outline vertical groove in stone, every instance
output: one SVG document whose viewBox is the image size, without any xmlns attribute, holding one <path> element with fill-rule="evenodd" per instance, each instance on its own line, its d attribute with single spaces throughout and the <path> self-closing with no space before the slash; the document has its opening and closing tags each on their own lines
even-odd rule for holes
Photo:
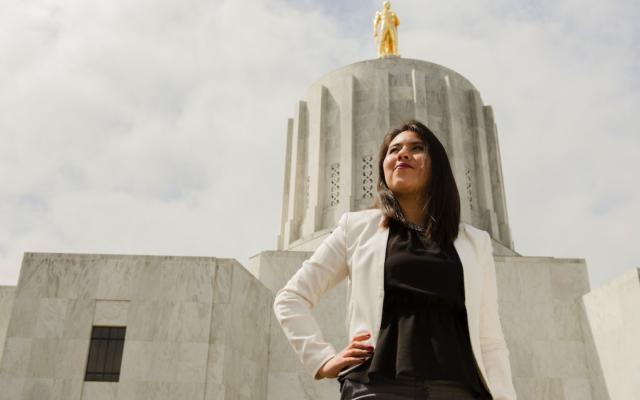
<svg viewBox="0 0 640 400">
<path fill-rule="evenodd" d="M 453 113 L 454 109 L 450 81 L 448 75 L 445 75 L 442 81 L 444 97 L 444 117 L 445 118 L 451 153 L 451 162 L 453 171 L 460 196 L 461 210 L 461 221 L 468 223 L 472 223 L 470 204 L 468 197 L 466 195 L 466 183 L 464 178 L 466 173 L 466 163 L 463 139 L 462 137 L 462 130 Z"/>
<path fill-rule="evenodd" d="M 353 210 L 355 197 L 357 192 L 356 188 L 357 180 L 355 176 L 354 159 L 356 157 L 353 149 L 354 133 L 354 117 L 355 77 L 350 73 L 346 79 L 344 96 L 341 102 L 340 117 L 340 132 L 341 136 L 340 141 L 341 187 L 341 197 L 336 218 L 349 211 Z"/>
<path fill-rule="evenodd" d="M 470 90 L 467 92 L 471 121 L 471 132 L 474 142 L 475 166 L 473 176 L 475 180 L 477 193 L 476 197 L 478 202 L 478 213 L 482 220 L 482 227 L 488 231 L 494 237 L 499 237 L 498 228 L 493 205 L 493 192 L 491 187 L 490 166 L 488 155 L 483 108 L 479 93 L 475 90 Z"/>
<path fill-rule="evenodd" d="M 447 121 L 445 113 L 445 105 L 444 94 L 441 88 L 441 79 L 433 76 L 428 76 L 425 72 L 424 80 L 426 100 L 428 107 L 427 113 L 429 122 L 428 126 L 440 141 L 444 147 L 448 157 L 451 158 L 452 154 L 451 142 L 447 125 Z"/>
<path fill-rule="evenodd" d="M 412 67 L 412 83 L 413 89 L 414 111 L 414 118 L 429 127 L 427 96 L 426 95 L 426 78 L 424 72 L 416 69 Z"/>
<path fill-rule="evenodd" d="M 513 249 L 513 243 L 510 230 L 506 202 L 506 197 L 504 189 L 504 185 L 498 136 L 492 108 L 491 106 L 484 106 L 485 126 L 487 134 L 487 144 L 494 202 L 495 209 L 499 226 L 499 240 L 507 246 Z"/>
<path fill-rule="evenodd" d="M 381 103 L 378 112 L 379 124 L 377 125 L 381 127 L 381 136 L 385 136 L 383 135 L 390 130 L 390 104 L 391 100 L 389 94 L 390 94 L 389 81 L 390 72 L 384 72 L 379 74 L 381 80 L 379 83 L 379 89 L 378 98 Z"/>
<path fill-rule="evenodd" d="M 280 250 L 284 249 L 285 243 L 285 227 L 289 215 L 288 211 L 290 192 L 291 168 L 291 161 L 292 141 L 294 120 L 290 117 L 287 122 L 286 144 L 285 153 L 284 172 L 283 193 L 281 215 L 281 231 L 278 236 L 277 245 L 277 249 Z"/>
</svg>

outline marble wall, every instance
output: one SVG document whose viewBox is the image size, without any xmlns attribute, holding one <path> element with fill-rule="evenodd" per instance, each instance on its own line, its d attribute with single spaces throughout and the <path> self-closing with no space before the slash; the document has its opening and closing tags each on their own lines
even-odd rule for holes
<svg viewBox="0 0 640 400">
<path fill-rule="evenodd" d="M 589 337 L 588 345 L 592 348 L 590 366 L 594 375 L 593 381 L 605 381 L 607 386 L 600 391 L 601 399 L 622 400 L 637 398 L 640 392 L 640 348 L 638 344 L 640 336 L 640 268 L 635 268 L 626 272 L 603 286 L 592 291 L 582 298 L 585 315 L 584 330 L 588 331 Z M 604 379 L 600 379 L 600 373 Z"/>
<path fill-rule="evenodd" d="M 580 302 L 583 295 L 589 291 L 587 267 L 583 259 L 563 259 L 547 257 L 496 257 L 496 270 L 499 293 L 500 316 L 510 355 L 514 383 L 519 399 L 593 400 L 587 363 L 587 351 L 582 330 Z"/>
<path fill-rule="evenodd" d="M 582 400 L 597 399 L 592 392 L 580 316 L 580 304 L 582 296 L 589 291 L 587 268 L 583 259 L 560 259 L 548 257 L 495 256 L 501 322 L 509 350 L 514 384 L 520 400 Z M 284 393 L 289 393 L 290 398 L 311 399 L 335 399 L 338 388 L 336 381 L 332 380 L 315 381 L 305 373 L 274 317 L 271 328 L 271 358 L 269 362 L 269 399 L 282 399 Z M 249 268 L 253 274 L 274 292 L 281 288 L 311 253 L 307 252 L 268 251 L 252 257 Z M 339 349 L 347 345 L 346 329 L 344 321 L 345 287 L 343 282 L 324 296 L 313 312 L 328 339 Z"/>
<path fill-rule="evenodd" d="M 312 253 L 289 251 L 267 251 L 254 256 L 246 269 L 234 260 L 217 258 L 25 253 L 18 287 L 0 292 L 5 300 L 13 297 L 13 306 L 7 327 L 4 354 L 0 362 L 0 399 L 23 400 L 114 400 L 198 398 L 208 400 L 239 399 L 336 399 L 340 390 L 335 380 L 316 381 L 306 374 L 271 311 L 274 295 Z M 638 322 L 633 311 L 640 301 L 639 279 L 626 279 L 584 297 L 589 290 L 585 260 L 538 257 L 495 256 L 501 322 L 509 349 L 514 382 L 519 400 L 609 400 L 602 370 L 618 392 L 608 389 L 612 399 L 626 399 L 628 389 L 618 380 L 634 378 L 614 374 L 634 347 Z M 120 379 L 118 383 L 83 382 L 92 325 L 127 326 Z M 327 339 L 338 349 L 347 345 L 345 318 L 345 282 L 328 291 L 313 311 Z M 602 369 L 592 367 L 595 359 Z M 582 314 L 583 295 L 586 313 Z"/>
<path fill-rule="evenodd" d="M 15 297 L 15 287 L 11 286 L 0 286 L 0 362 L 1 362 L 3 353 L 6 334 L 7 329 L 13 305 L 14 295 Z"/>
<path fill-rule="evenodd" d="M 339 398 L 339 384 L 334 380 L 315 380 L 303 371 L 302 365 L 285 337 L 279 323 L 270 309 L 270 353 L 268 373 L 268 399 L 334 399 Z M 303 261 L 311 256 L 311 252 L 281 251 L 265 251 L 253 257 L 250 261 L 248 268 L 273 294 L 279 290 L 301 265 Z M 345 317 L 346 286 L 344 282 L 328 291 L 313 311 L 314 316 L 322 327 L 325 338 L 339 348 L 347 346 Z"/>
<path fill-rule="evenodd" d="M 273 294 L 234 260 L 194 257 L 27 253 L 24 258 L 6 338 L 5 354 L 0 365 L 0 399 L 130 400 L 139 399 L 260 399 L 265 398 L 270 317 Z M 83 382 L 92 325 L 127 326 L 119 383 Z"/>
</svg>

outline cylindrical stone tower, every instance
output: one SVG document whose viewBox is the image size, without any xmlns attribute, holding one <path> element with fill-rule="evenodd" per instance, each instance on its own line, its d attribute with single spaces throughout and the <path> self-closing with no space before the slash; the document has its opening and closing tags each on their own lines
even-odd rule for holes
<svg viewBox="0 0 640 400">
<path fill-rule="evenodd" d="M 484 105 L 476 88 L 465 78 L 452 70 L 429 62 L 395 57 L 359 62 L 331 72 L 312 85 L 302 100 L 298 102 L 294 116 L 288 123 L 281 229 L 278 239 L 278 250 L 314 250 L 344 212 L 370 208 L 374 200 L 377 178 L 378 151 L 384 134 L 405 120 L 416 119 L 426 124 L 445 146 L 451 162 L 461 199 L 461 220 L 490 232 L 498 254 L 514 254 L 507 213 L 497 133 L 492 108 Z"/>
</svg>

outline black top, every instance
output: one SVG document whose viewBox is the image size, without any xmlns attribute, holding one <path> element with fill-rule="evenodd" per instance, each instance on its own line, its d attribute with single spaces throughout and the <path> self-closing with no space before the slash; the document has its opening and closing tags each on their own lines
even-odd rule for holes
<svg viewBox="0 0 640 400">
<path fill-rule="evenodd" d="M 492 399 L 482 383 L 471 348 L 465 303 L 463 271 L 461 262 L 453 244 L 444 249 L 438 249 L 436 244 L 423 242 L 420 233 L 397 222 L 391 222 L 387 245 L 384 278 L 385 293 L 381 325 L 373 357 L 341 378 L 367 383 L 370 375 L 378 374 L 391 379 L 411 377 L 427 380 L 452 381 L 465 385 L 482 399 Z"/>
</svg>

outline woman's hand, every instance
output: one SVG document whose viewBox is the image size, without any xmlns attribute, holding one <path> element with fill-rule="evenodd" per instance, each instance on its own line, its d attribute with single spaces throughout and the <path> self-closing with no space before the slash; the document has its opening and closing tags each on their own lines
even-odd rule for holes
<svg viewBox="0 0 640 400">
<path fill-rule="evenodd" d="M 340 371 L 350 366 L 362 363 L 373 354 L 373 347 L 363 344 L 362 341 L 369 339 L 370 335 L 369 333 L 363 333 L 353 337 L 350 344 L 345 349 L 329 360 L 321 367 L 316 376 L 317 379 L 328 378 L 336 378 Z"/>
</svg>

